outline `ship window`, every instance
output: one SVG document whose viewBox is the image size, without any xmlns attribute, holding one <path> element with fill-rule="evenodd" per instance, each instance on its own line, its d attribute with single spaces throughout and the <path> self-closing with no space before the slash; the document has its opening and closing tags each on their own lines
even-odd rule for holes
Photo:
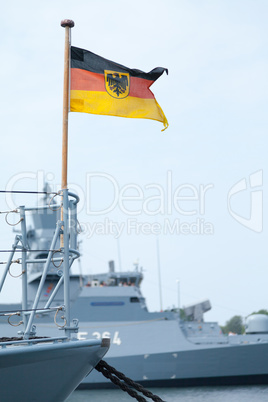
<svg viewBox="0 0 268 402">
<path fill-rule="evenodd" d="M 119 284 L 117 285 L 122 286 L 127 286 L 128 282 L 128 278 L 122 278 L 124 277 L 120 278 Z"/>
<path fill-rule="evenodd" d="M 136 277 L 131 277 L 130 279 L 130 283 L 131 285 L 135 285 L 136 283 Z"/>
<path fill-rule="evenodd" d="M 131 297 L 130 300 L 131 303 L 139 303 L 140 301 L 138 297 Z"/>
</svg>

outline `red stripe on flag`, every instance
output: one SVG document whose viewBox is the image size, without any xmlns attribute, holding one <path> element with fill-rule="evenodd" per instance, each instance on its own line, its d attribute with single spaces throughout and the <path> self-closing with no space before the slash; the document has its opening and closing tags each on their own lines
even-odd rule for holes
<svg viewBox="0 0 268 402">
<path fill-rule="evenodd" d="M 106 91 L 105 87 L 104 76 L 103 74 L 95 73 L 80 69 L 71 68 L 71 90 L 96 91 Z M 129 96 L 141 98 L 146 99 L 154 99 L 154 95 L 149 88 L 154 81 L 152 81 L 135 77 L 130 77 L 130 91 Z"/>
</svg>

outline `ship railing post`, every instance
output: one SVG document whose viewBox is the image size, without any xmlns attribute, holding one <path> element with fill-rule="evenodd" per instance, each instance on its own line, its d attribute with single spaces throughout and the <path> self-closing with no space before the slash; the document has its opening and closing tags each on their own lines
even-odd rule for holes
<svg viewBox="0 0 268 402">
<path fill-rule="evenodd" d="M 7 262 L 5 268 L 4 272 L 1 279 L 0 286 L 0 292 L 1 292 L 6 278 L 7 274 L 12 263 L 12 260 L 16 250 L 18 244 L 20 240 L 20 236 L 17 235 L 15 239 L 15 243 L 12 246 L 12 250 L 10 254 Z"/>
<path fill-rule="evenodd" d="M 53 290 L 47 302 L 44 307 L 44 309 L 45 309 L 49 308 L 56 295 L 60 288 L 63 282 L 64 278 L 64 276 L 61 276 L 57 284 Z M 78 252 L 76 256 L 72 255 L 73 252 L 74 254 L 74 250 L 69 249 L 70 256 L 69 269 L 69 271 L 75 259 L 79 257 L 79 256 Z"/>
<path fill-rule="evenodd" d="M 70 323 L 70 292 L 69 269 L 69 221 L 69 206 L 68 193 L 68 189 L 63 189 L 63 220 L 64 226 L 63 224 L 64 230 L 63 236 L 64 244 L 64 294 L 65 316 L 66 323 L 65 328 L 65 333 L 67 337 L 70 337 L 71 332 Z"/>
<path fill-rule="evenodd" d="M 42 276 L 40 280 L 38 288 L 32 308 L 32 309 L 27 325 L 27 327 L 24 334 L 24 339 L 29 339 L 31 329 L 36 311 L 41 295 L 49 267 L 56 244 L 57 241 L 60 233 L 63 222 L 58 220 L 56 230 L 53 237 L 50 249 L 43 271 Z"/>
<path fill-rule="evenodd" d="M 27 279 L 27 255 L 26 255 L 28 247 L 27 246 L 27 240 L 26 223 L 25 206 L 20 206 L 20 214 L 21 230 L 22 252 L 21 260 L 22 268 L 22 308 L 23 312 L 22 313 L 24 330 L 25 332 L 27 327 L 28 321 L 28 316 L 23 313 L 28 309 L 28 300 Z"/>
<path fill-rule="evenodd" d="M 77 202 L 74 200 L 70 200 L 70 248 L 77 250 Z"/>
</svg>

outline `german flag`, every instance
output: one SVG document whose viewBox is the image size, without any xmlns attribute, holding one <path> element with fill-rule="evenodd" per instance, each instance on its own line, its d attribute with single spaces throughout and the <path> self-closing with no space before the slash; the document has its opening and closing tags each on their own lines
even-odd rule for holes
<svg viewBox="0 0 268 402">
<path fill-rule="evenodd" d="M 75 47 L 71 47 L 71 75 L 70 108 L 70 112 L 81 112 L 94 114 L 109 115 L 133 118 L 141 118 L 157 120 L 164 124 L 164 129 L 168 128 L 168 123 L 163 111 L 149 88 L 164 72 L 168 73 L 168 69 L 158 67 L 147 73 L 141 71 L 136 69 L 131 69 L 101 57 L 89 51 Z"/>
</svg>

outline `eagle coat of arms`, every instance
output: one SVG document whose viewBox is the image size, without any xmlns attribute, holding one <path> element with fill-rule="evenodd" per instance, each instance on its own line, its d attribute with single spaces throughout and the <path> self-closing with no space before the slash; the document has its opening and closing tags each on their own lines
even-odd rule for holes
<svg viewBox="0 0 268 402">
<path fill-rule="evenodd" d="M 104 70 L 105 76 L 105 88 L 109 95 L 117 99 L 120 99 L 125 98 L 129 95 L 130 85 L 130 80 L 129 73 L 122 73 L 114 71 Z"/>
</svg>

